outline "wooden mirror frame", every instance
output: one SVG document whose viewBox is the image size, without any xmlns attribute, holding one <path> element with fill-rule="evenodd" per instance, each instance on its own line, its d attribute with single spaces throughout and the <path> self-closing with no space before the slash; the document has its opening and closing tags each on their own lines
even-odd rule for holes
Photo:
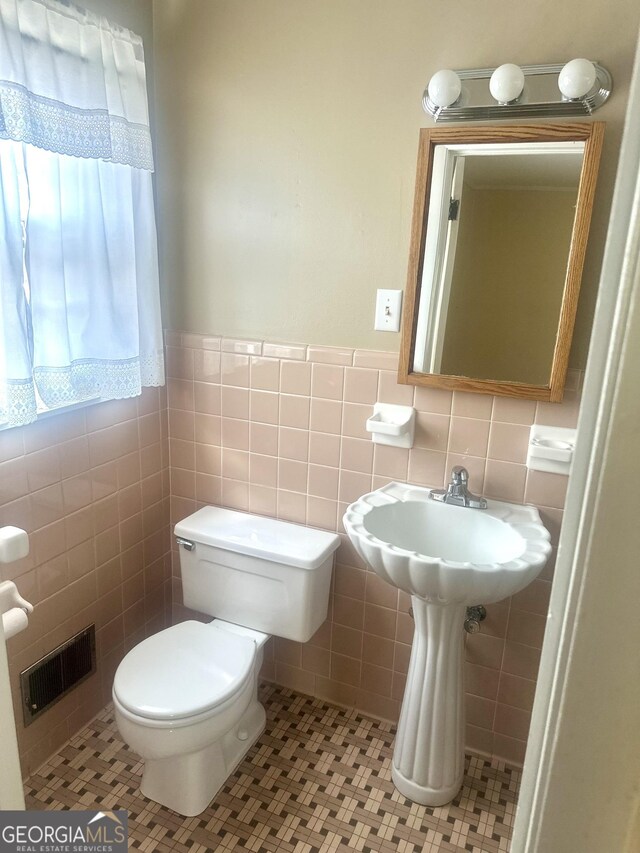
<svg viewBox="0 0 640 853">
<path fill-rule="evenodd" d="M 399 383 L 555 402 L 562 400 L 579 294 L 605 126 L 603 122 L 587 123 L 554 123 L 506 126 L 423 128 L 420 132 L 407 285 L 405 292 L 398 376 Z M 417 372 L 413 370 L 417 322 L 424 263 L 424 253 L 435 146 L 440 144 L 509 143 L 555 142 L 553 141 L 584 141 L 585 145 L 561 308 L 549 384 L 541 385 L 493 380 L 484 380 L 461 376 Z"/>
</svg>

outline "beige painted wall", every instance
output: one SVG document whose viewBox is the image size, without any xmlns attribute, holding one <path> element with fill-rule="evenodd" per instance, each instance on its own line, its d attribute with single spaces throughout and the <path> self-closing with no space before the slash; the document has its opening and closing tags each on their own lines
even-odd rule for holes
<svg viewBox="0 0 640 853">
<path fill-rule="evenodd" d="M 578 54 L 596 57 L 613 72 L 616 93 L 597 117 L 609 122 L 580 316 L 581 333 L 578 354 L 581 363 L 593 305 L 640 8 L 635 0 L 618 0 L 615 17 L 604 0 L 585 5 L 575 0 L 504 3 L 500 0 L 461 0 L 457 3 L 385 0 L 162 0 L 153 4 L 159 119 L 158 173 L 165 320 L 168 327 L 193 331 L 394 350 L 398 345 L 398 335 L 372 331 L 375 289 L 405 287 L 418 129 L 431 123 L 419 104 L 428 77 L 440 67 L 494 66 L 503 62 L 555 62 Z"/>
<path fill-rule="evenodd" d="M 441 368 L 441 373 L 544 385 L 549 384 L 575 211 L 576 191 L 477 189 L 464 186 L 454 267 Z"/>
</svg>

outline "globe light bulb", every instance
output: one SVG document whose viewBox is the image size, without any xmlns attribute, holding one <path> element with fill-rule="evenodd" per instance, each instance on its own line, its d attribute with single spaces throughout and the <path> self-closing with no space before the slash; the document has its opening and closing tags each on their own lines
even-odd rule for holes
<svg viewBox="0 0 640 853">
<path fill-rule="evenodd" d="M 501 104 L 507 104 L 516 100 L 522 93 L 524 86 L 524 74 L 521 68 L 515 64 L 507 63 L 497 67 L 491 76 L 489 86 L 491 94 L 496 101 Z"/>
<path fill-rule="evenodd" d="M 577 58 L 567 63 L 562 69 L 559 75 L 558 82 L 559 89 L 564 99 L 569 100 L 580 99 L 587 95 L 593 88 L 596 82 L 596 70 L 594 64 L 589 60 L 582 58 Z"/>
<path fill-rule="evenodd" d="M 457 74 L 453 70 L 444 69 L 435 73 L 430 80 L 428 86 L 428 97 L 434 105 L 441 108 L 450 106 L 457 101 L 461 93 L 461 81 Z"/>
</svg>

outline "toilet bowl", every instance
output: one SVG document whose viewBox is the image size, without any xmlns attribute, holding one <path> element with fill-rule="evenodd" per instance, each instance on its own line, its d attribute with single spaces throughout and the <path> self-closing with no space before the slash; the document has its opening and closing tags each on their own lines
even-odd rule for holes
<svg viewBox="0 0 640 853">
<path fill-rule="evenodd" d="M 271 633 L 305 643 L 326 619 L 333 554 L 339 543 L 339 536 L 288 523 L 207 506 L 175 526 L 179 544 L 185 605 L 216 617 L 212 622 L 184 621 L 143 640 L 126 655 L 117 669 L 112 692 L 116 723 L 124 741 L 145 760 L 141 788 L 143 795 L 186 816 L 199 815 L 209 804 L 264 729 L 266 714 L 257 697 L 258 678 L 263 656 L 263 647 Z"/>
<path fill-rule="evenodd" d="M 112 693 L 117 726 L 123 738 L 145 761 L 141 790 L 144 795 L 184 815 L 190 816 L 202 813 L 264 728 L 266 714 L 257 699 L 257 677 L 262 660 L 262 647 L 268 638 L 264 633 L 246 630 L 216 620 L 207 624 L 194 621 L 181 623 L 148 638 L 130 652 L 117 670 Z"/>
</svg>

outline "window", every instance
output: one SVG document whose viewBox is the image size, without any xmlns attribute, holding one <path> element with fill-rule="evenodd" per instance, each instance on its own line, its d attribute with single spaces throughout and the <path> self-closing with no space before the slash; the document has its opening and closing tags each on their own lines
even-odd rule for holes
<svg viewBox="0 0 640 853">
<path fill-rule="evenodd" d="M 89 400 L 122 398 L 139 394 L 143 386 L 164 383 L 155 225 L 152 189 L 152 161 L 142 43 L 137 35 L 109 23 L 106 19 L 55 0 L 0 0 L 0 293 L 0 425 L 11 426 L 30 422 L 41 412 Z"/>
</svg>

